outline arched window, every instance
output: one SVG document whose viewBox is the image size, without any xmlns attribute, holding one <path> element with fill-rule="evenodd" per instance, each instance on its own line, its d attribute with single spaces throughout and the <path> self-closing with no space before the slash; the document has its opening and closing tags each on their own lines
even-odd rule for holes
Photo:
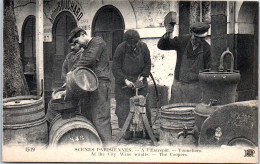
<svg viewBox="0 0 260 164">
<path fill-rule="evenodd" d="M 125 26 L 123 18 L 119 10 L 113 6 L 109 5 L 105 6 L 98 10 L 93 20 L 92 29 L 92 36 L 99 36 L 103 38 L 107 45 L 110 63 L 109 64 L 111 69 L 112 66 L 113 56 L 118 45 L 123 41 L 123 37 Z M 113 98 L 115 84 L 115 80 L 111 70 L 110 80 L 111 78 L 111 92 Z"/>
<path fill-rule="evenodd" d="M 124 29 L 125 27 L 123 18 L 119 10 L 113 6 L 109 5 L 101 8 L 96 14 L 93 21 L 92 30 L 92 35 L 95 36 L 99 36 L 103 38 L 107 44 L 108 50 L 108 52 L 110 56 L 110 61 L 114 60 L 113 59 L 113 55 L 117 46 L 123 41 L 123 37 Z"/>
<path fill-rule="evenodd" d="M 36 34 L 35 27 L 35 16 L 31 16 L 33 15 L 29 16 L 25 19 L 22 30 L 22 56 L 21 54 L 23 66 L 25 72 L 34 72 L 31 70 L 25 70 L 25 66 L 29 64 L 33 64 L 35 69 L 36 58 L 35 53 L 36 53 L 35 48 L 35 42 L 36 44 L 35 37 L 35 32 Z"/>
<path fill-rule="evenodd" d="M 31 15 L 25 19 L 22 29 L 22 40 L 21 59 L 23 67 L 24 74 L 30 91 L 30 94 L 36 94 L 37 85 L 36 82 L 36 51 L 35 46 L 36 42 L 35 37 L 36 33 L 35 26 L 35 16 Z"/>
<path fill-rule="evenodd" d="M 238 85 L 238 101 L 244 101 L 249 100 L 256 99 L 258 95 L 258 58 L 259 54 L 258 51 L 258 47 L 259 31 L 258 33 L 259 16 L 258 12 L 259 12 L 258 2 L 243 2 L 242 7 L 238 10 L 237 23 L 238 34 L 236 34 L 236 42 L 235 46 L 236 52 L 236 62 L 237 68 L 240 72 L 241 78 L 240 82 Z"/>
<path fill-rule="evenodd" d="M 70 47 L 67 41 L 67 39 L 69 35 L 71 30 L 77 27 L 77 23 L 75 19 L 71 13 L 66 11 L 62 11 L 56 18 L 54 22 L 52 31 L 53 33 L 53 40 L 55 44 L 55 52 L 53 57 L 53 61 L 52 76 L 53 77 L 52 88 L 55 89 L 62 86 L 63 82 L 61 79 L 61 75 L 62 65 L 64 60 L 66 56 L 70 51 Z"/>
</svg>

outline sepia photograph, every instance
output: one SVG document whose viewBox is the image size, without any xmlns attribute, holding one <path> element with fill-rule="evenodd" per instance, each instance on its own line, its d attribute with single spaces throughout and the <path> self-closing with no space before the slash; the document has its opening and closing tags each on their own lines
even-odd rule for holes
<svg viewBox="0 0 260 164">
<path fill-rule="evenodd" d="M 258 59 L 259 1 L 224 1 L 140 0 L 3 0 L 2 63 L 2 162 L 137 162 L 160 163 L 258 163 Z"/>
</svg>

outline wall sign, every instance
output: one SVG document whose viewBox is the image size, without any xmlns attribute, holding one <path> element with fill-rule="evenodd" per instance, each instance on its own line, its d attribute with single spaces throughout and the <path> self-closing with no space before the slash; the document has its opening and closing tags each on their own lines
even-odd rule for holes
<svg viewBox="0 0 260 164">
<path fill-rule="evenodd" d="M 52 42 L 52 27 L 50 26 L 44 26 L 44 34 L 43 32 L 44 38 L 44 42 Z"/>
<path fill-rule="evenodd" d="M 53 23 L 56 17 L 60 12 L 64 11 L 68 11 L 72 13 L 75 17 L 78 20 L 76 21 L 80 21 L 80 20 L 84 15 L 84 11 L 81 6 L 77 1 L 73 0 L 61 0 L 57 2 L 57 6 L 54 9 L 51 14 L 51 17 L 49 19 L 51 23 Z"/>
</svg>

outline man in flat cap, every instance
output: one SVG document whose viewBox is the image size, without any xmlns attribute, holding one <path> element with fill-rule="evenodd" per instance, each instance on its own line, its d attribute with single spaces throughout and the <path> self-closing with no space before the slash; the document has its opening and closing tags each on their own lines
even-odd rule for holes
<svg viewBox="0 0 260 164">
<path fill-rule="evenodd" d="M 175 69 L 174 80 L 172 87 L 170 103 L 199 103 L 202 97 L 200 87 L 198 81 L 198 75 L 200 70 L 207 69 L 209 68 L 210 57 L 211 53 L 210 50 L 210 46 L 205 40 L 206 35 L 207 37 L 208 30 L 210 26 L 206 23 L 202 22 L 191 24 L 190 29 L 190 36 L 175 37 L 172 39 L 168 38 L 174 29 L 174 25 L 170 24 L 166 25 L 166 33 L 162 36 L 157 45 L 159 49 L 164 50 L 177 50 L 177 61 Z"/>
<path fill-rule="evenodd" d="M 80 56 L 82 53 L 84 49 L 80 47 L 79 43 L 75 43 L 69 42 L 71 50 L 72 51 L 67 54 L 62 66 L 62 72 L 61 79 L 65 81 L 66 79 L 67 73 L 70 72 L 74 65 L 74 64 L 78 62 L 80 58 Z"/>
<path fill-rule="evenodd" d="M 109 57 L 107 53 L 106 42 L 100 37 L 92 37 L 86 33 L 86 31 L 82 29 L 77 27 L 71 31 L 68 41 L 75 44 L 79 44 L 84 50 L 80 56 L 79 60 L 73 65 L 71 71 L 81 66 L 91 68 L 98 78 L 99 82 L 98 89 L 93 92 L 89 95 L 86 95 L 83 100 L 81 111 L 84 116 L 91 120 L 96 128 L 99 135 L 104 144 L 109 143 L 112 139 L 111 117 L 110 114 L 110 81 L 109 74 L 110 76 L 109 61 Z"/>
</svg>

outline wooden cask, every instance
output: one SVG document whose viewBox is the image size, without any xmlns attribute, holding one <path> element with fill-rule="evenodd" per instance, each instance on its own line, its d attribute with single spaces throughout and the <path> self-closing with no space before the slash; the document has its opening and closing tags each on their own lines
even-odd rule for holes
<svg viewBox="0 0 260 164">
<path fill-rule="evenodd" d="M 16 96 L 18 97 L 7 98 L 3 100 L 3 138 L 4 144 L 25 145 L 38 144 L 42 144 L 46 145 L 48 142 L 48 130 L 47 123 L 45 117 L 45 111 L 42 97 L 32 96 Z"/>
<path fill-rule="evenodd" d="M 179 103 L 177 104 L 172 104 L 163 106 L 161 112 L 160 119 L 161 123 L 160 130 L 161 128 L 160 135 L 160 144 L 163 145 L 188 145 L 193 146 L 196 142 L 193 136 L 190 135 L 185 138 L 181 135 L 178 139 L 178 133 L 182 132 L 185 125 L 187 127 L 188 131 L 189 131 L 193 130 L 195 122 L 194 111 L 196 104 L 183 103 Z"/>
<path fill-rule="evenodd" d="M 52 122 L 53 122 L 50 126 L 49 146 L 54 147 L 54 146 L 69 145 L 74 145 L 98 146 L 102 146 L 102 142 L 93 124 L 88 120 L 84 117 L 80 115 L 76 115 L 75 117 L 67 118 L 66 119 L 62 118 L 60 114 L 56 116 Z"/>
<path fill-rule="evenodd" d="M 66 80 L 66 95 L 67 99 L 70 99 L 74 97 L 79 97 L 86 94 L 87 93 L 95 91 L 98 87 L 99 81 L 98 83 L 98 79 L 96 75 L 91 69 L 84 67 L 77 67 L 75 70 L 69 73 L 68 74 Z"/>
</svg>

